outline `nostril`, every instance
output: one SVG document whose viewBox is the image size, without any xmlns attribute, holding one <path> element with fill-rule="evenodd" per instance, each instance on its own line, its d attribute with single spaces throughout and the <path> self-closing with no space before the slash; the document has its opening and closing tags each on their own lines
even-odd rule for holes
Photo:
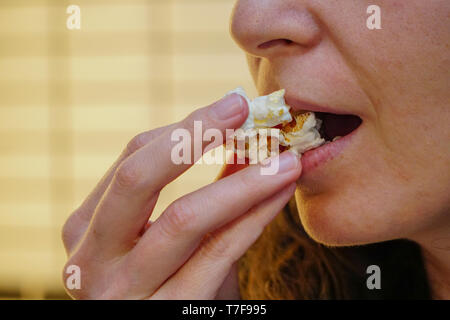
<svg viewBox="0 0 450 320">
<path fill-rule="evenodd" d="M 277 40 L 273 40 L 265 42 L 259 45 L 258 46 L 259 49 L 266 49 L 277 46 L 282 45 L 289 45 L 293 43 L 293 41 L 288 39 L 275 39 Z"/>
</svg>

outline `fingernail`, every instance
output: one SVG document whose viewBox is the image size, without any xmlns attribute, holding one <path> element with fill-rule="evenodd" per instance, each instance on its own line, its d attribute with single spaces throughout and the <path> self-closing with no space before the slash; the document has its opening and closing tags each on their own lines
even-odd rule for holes
<svg viewBox="0 0 450 320">
<path fill-rule="evenodd" d="M 266 167 L 274 167 L 272 166 L 278 167 L 278 169 L 277 173 L 285 173 L 294 169 L 298 168 L 299 164 L 299 157 L 291 152 L 284 152 L 278 157 L 274 157 L 266 160 L 262 162 L 263 166 Z"/>
<path fill-rule="evenodd" d="M 299 165 L 299 157 L 293 153 L 288 151 L 283 153 L 280 156 L 280 172 L 282 173 L 287 172 L 291 170 L 297 169 Z"/>
<path fill-rule="evenodd" d="M 236 94 L 231 95 L 227 96 L 213 105 L 212 107 L 212 111 L 218 120 L 226 120 L 234 117 L 239 114 L 243 111 L 243 98 Z"/>
</svg>

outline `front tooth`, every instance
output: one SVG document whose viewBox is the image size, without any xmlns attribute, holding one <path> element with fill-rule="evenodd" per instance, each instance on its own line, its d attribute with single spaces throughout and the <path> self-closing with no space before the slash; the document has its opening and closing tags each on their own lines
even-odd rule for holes
<svg viewBox="0 0 450 320">
<path fill-rule="evenodd" d="M 333 138 L 332 142 L 334 142 L 343 137 L 341 136 L 337 136 Z"/>
</svg>

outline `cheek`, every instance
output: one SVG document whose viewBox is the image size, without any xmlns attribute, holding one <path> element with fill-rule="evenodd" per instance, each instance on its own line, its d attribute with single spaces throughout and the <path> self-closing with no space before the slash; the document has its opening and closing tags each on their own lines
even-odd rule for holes
<svg viewBox="0 0 450 320">
<path fill-rule="evenodd" d="M 246 56 L 248 67 L 249 65 L 249 70 L 255 84 L 257 83 L 259 70 L 261 61 L 261 58 L 260 58 L 247 54 Z"/>
</svg>

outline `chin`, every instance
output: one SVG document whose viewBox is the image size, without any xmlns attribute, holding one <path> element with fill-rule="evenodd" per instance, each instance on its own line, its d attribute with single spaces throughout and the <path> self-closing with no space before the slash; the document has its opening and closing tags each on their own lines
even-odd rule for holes
<svg viewBox="0 0 450 320">
<path fill-rule="evenodd" d="M 362 143 L 370 140 L 363 126 L 344 141 L 346 145 L 342 148 L 344 151 L 316 166 L 308 166 L 297 182 L 296 200 L 301 222 L 305 230 L 314 241 L 330 246 L 353 246 L 389 240 L 399 232 L 390 228 L 389 221 L 394 217 L 388 215 L 389 210 L 378 210 L 385 207 L 385 203 L 378 200 L 386 200 L 386 196 L 377 186 L 383 185 L 384 177 L 372 174 L 372 172 L 383 172 L 380 159 L 369 155 L 377 154 L 374 150 L 376 143 Z"/>
<path fill-rule="evenodd" d="M 390 219 L 385 216 L 385 212 L 381 212 L 367 208 L 363 212 L 361 209 L 364 205 L 345 196 L 345 192 L 328 193 L 326 192 L 317 194 L 312 196 L 304 193 L 300 186 L 296 193 L 296 200 L 298 209 L 298 213 L 303 227 L 310 237 L 317 242 L 329 246 L 350 246 L 361 245 L 390 240 L 399 236 L 398 230 L 388 224 Z"/>
</svg>

